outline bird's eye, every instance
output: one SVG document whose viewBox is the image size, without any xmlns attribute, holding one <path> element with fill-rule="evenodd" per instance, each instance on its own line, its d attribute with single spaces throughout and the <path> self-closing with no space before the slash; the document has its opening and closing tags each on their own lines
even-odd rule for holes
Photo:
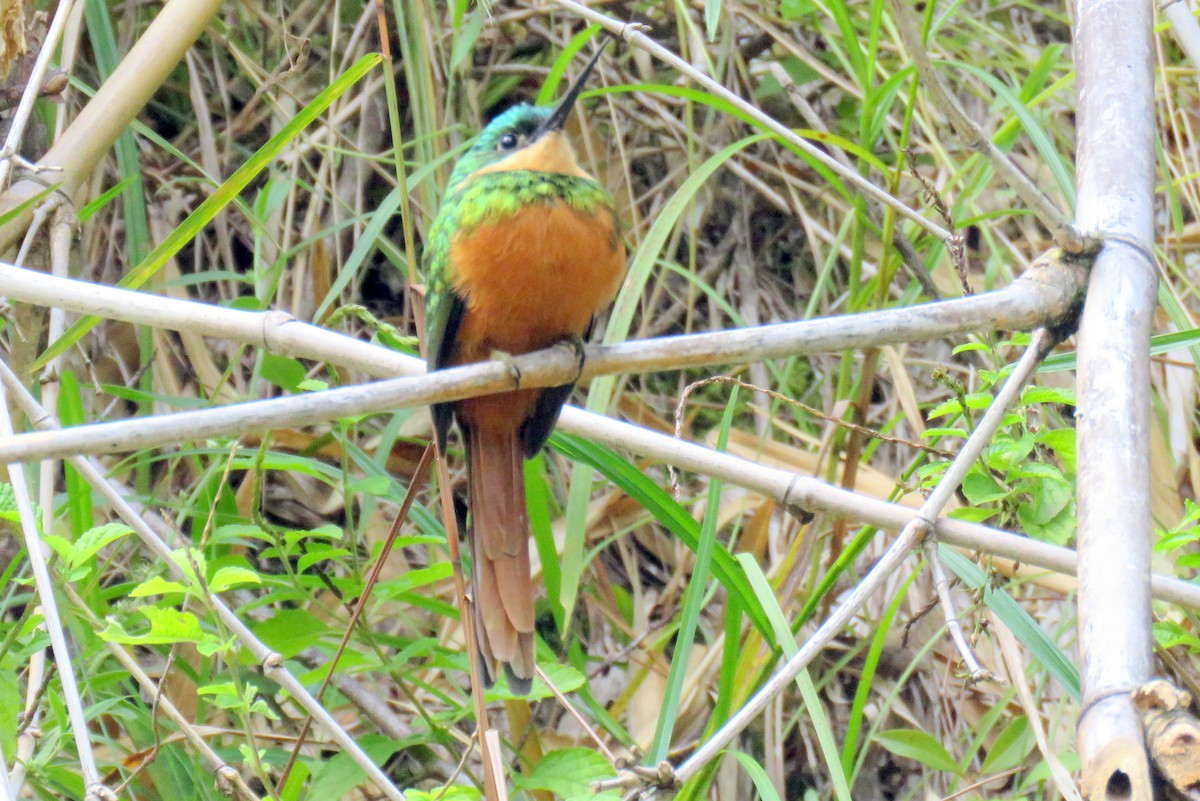
<svg viewBox="0 0 1200 801">
<path fill-rule="evenodd" d="M 511 150 L 516 147 L 519 141 L 517 135 L 510 133 L 506 133 L 500 137 L 498 142 L 500 150 Z"/>
</svg>

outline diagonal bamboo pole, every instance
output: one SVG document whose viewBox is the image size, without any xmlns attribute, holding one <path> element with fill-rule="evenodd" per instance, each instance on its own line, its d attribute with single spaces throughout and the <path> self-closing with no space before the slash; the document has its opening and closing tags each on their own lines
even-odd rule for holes
<svg viewBox="0 0 1200 801">
<path fill-rule="evenodd" d="M 39 161 L 37 166 L 49 169 L 42 178 L 19 180 L 0 194 L 0 213 L 10 210 L 35 196 L 49 184 L 58 184 L 60 193 L 72 200 L 83 181 L 128 125 L 149 100 L 207 26 L 222 0 L 169 0 L 126 56 L 72 123 Z M 32 217 L 32 210 L 27 210 L 0 226 L 0 251 L 7 249 L 23 235 Z"/>
<path fill-rule="evenodd" d="M 992 403 L 921 508 L 904 527 L 900 534 L 870 571 L 786 663 L 769 678 L 758 691 L 705 742 L 679 766 L 675 774 L 677 781 L 687 781 L 724 750 L 807 666 L 845 627 L 851 618 L 894 572 L 915 546 L 933 531 L 941 511 L 959 487 L 967 472 L 991 440 L 1039 364 L 1053 347 L 1054 338 L 1042 328 L 1034 334 L 1034 339 L 996 395 Z"/>
<path fill-rule="evenodd" d="M 899 531 L 916 516 L 914 509 L 858 494 L 788 470 L 769 467 L 627 423 L 569 407 L 576 419 L 572 432 L 607 445 L 670 463 L 683 469 L 715 477 L 773 498 L 787 509 L 821 511 L 837 517 L 856 520 L 889 531 Z M 941 542 L 1010 559 L 1020 564 L 1074 576 L 1077 570 L 1076 552 L 1005 531 L 944 517 L 937 522 L 934 530 Z M 39 429 L 49 433 L 63 430 L 33 399 L 18 378 L 0 361 L 0 380 Z M 1155 574 L 1151 583 L 1156 598 L 1188 608 L 1200 610 L 1200 587 L 1180 580 Z M 375 349 L 387 357 L 399 355 L 381 348 Z"/>
<path fill-rule="evenodd" d="M 420 375 L 266 401 L 256 401 L 216 408 L 76 427 L 56 434 L 28 433 L 0 443 L 0 459 L 15 461 L 89 453 L 128 451 L 214 436 L 234 435 L 456 399 L 518 388 L 551 386 L 603 374 L 646 372 L 705 365 L 755 362 L 773 358 L 831 352 L 851 348 L 935 338 L 980 329 L 1023 329 L 1059 322 L 1075 307 L 1080 270 L 1048 257 L 1007 288 L 992 293 L 913 307 L 733 330 L 589 347 L 581 374 L 575 353 L 559 347 L 502 362 L 496 361 Z M 287 317 L 232 312 L 204 306 L 190 314 L 191 322 L 162 318 L 188 304 L 111 289 L 103 290 L 87 285 L 95 296 L 104 298 L 105 313 L 134 322 L 150 322 L 194 331 L 246 337 L 256 344 L 271 348 L 281 340 L 270 335 L 281 330 L 299 334 L 301 324 L 287 322 Z M 360 366 L 370 345 L 326 337 L 306 356 Z M 70 285 L 68 280 L 26 274 L 20 297 L 34 298 L 31 288 Z M 10 297 L 17 297 L 19 270 L 5 267 L 0 276 Z M 224 320 L 237 317 L 234 331 L 204 327 L 218 317 Z M 418 359 L 397 361 L 409 373 L 421 369 Z M 147 299 L 135 310 L 120 305 L 122 300 Z M 564 430 L 570 430 L 575 413 L 567 412 L 562 419 Z M 65 305 L 60 298 L 46 297 L 31 301 Z M 271 321 L 279 323 L 270 333 L 265 327 Z"/>
<path fill-rule="evenodd" d="M 1103 237 L 1106 245 L 1094 264 L 1080 328 L 1077 397 L 1079 550 L 1080 556 L 1079 631 L 1083 698 L 1077 740 L 1082 766 L 1082 792 L 1088 799 L 1150 799 L 1153 793 L 1140 724 L 1129 693 L 1150 678 L 1153 664 L 1149 581 L 1151 541 L 1150 482 L 1150 380 L 1148 350 L 1151 318 L 1156 304 L 1157 275 L 1152 254 L 1154 231 L 1155 132 L 1152 29 L 1154 5 L 1143 0 L 1078 0 L 1075 56 L 1078 78 L 1078 227 Z"/>
<path fill-rule="evenodd" d="M 305 711 L 328 732 L 330 736 L 365 773 L 387 799 L 404 801 L 403 794 L 336 720 L 288 670 L 282 657 L 259 640 L 231 608 L 215 594 L 205 600 L 233 634 L 259 661 L 264 675 L 280 684 Z M 142 517 L 105 477 L 103 470 L 92 459 L 77 455 L 66 459 L 104 499 L 123 521 L 130 526 L 145 546 L 159 558 L 174 578 L 186 582 L 190 579 L 172 556 L 172 548 L 159 537 Z M 57 421 L 24 387 L 17 376 L 5 362 L 0 359 L 0 382 L 29 420 L 38 427 L 57 427 Z"/>
</svg>

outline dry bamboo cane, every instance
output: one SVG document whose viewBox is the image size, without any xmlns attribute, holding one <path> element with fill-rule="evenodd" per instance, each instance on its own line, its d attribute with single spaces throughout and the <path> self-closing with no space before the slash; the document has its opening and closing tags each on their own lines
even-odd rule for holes
<svg viewBox="0 0 1200 801">
<path fill-rule="evenodd" d="M 1043 258 L 1008 288 L 987 294 L 905 308 L 726 331 L 643 340 L 587 348 L 582 374 L 574 350 L 557 348 L 500 361 L 465 366 L 416 377 L 407 377 L 271 400 L 77 427 L 62 432 L 21 434 L 0 444 L 0 461 L 17 461 L 91 453 L 128 451 L 214 436 L 227 436 L 458 399 L 520 388 L 555 386 L 572 380 L 612 373 L 637 373 L 706 365 L 739 363 L 935 338 L 978 329 L 1024 329 L 1055 323 L 1074 308 L 1079 271 L 1062 260 Z M 140 295 L 113 289 L 92 290 L 105 299 L 106 312 L 121 319 L 181 327 L 180 317 L 162 321 L 162 309 L 181 311 L 187 304 L 152 298 L 160 310 L 120 308 L 120 301 Z M 272 349 L 280 340 L 268 335 L 265 325 L 274 320 L 274 331 L 298 332 L 299 324 L 270 313 L 237 317 L 237 330 L 222 330 L 222 335 L 241 336 Z M 369 345 L 342 338 L 323 337 L 322 347 L 304 355 L 357 367 L 364 366 Z M 11 297 L 33 298 L 33 287 L 63 286 L 66 281 L 34 273 L 18 288 L 16 269 L 0 269 L 0 279 Z M 191 312 L 191 331 L 204 334 L 220 330 L 203 326 L 239 313 L 206 306 Z M 421 368 L 418 360 L 396 360 L 407 373 Z M 65 306 L 67 301 L 44 296 L 36 301 Z M 570 430 L 574 413 L 563 414 L 563 430 Z"/>
<path fill-rule="evenodd" d="M 264 675 L 283 686 L 294 700 L 311 715 L 376 785 L 385 797 L 395 801 L 404 801 L 404 796 L 337 721 L 288 670 L 282 657 L 259 640 L 228 605 L 214 594 L 205 601 L 239 641 L 251 651 L 260 662 Z M 66 459 L 108 503 L 118 517 L 128 524 L 146 547 L 157 556 L 176 579 L 186 582 L 190 579 L 172 556 L 172 548 L 163 541 L 105 477 L 103 472 L 92 459 L 76 455 Z M 57 421 L 24 387 L 8 365 L 0 360 L 0 377 L 4 388 L 34 425 L 45 427 L 57 427 Z"/>
<path fill-rule="evenodd" d="M 1075 47 L 1078 96 L 1078 228 L 1102 236 L 1106 245 L 1094 264 L 1080 328 L 1077 385 L 1078 509 L 1080 562 L 1079 631 L 1083 696 L 1077 738 L 1082 765 L 1082 788 L 1085 798 L 1150 800 L 1153 791 L 1140 726 L 1129 693 L 1152 675 L 1150 587 L 1151 516 L 1150 507 L 1150 379 L 1148 351 L 1151 318 L 1155 307 L 1157 275 L 1152 254 L 1155 169 L 1152 46 L 1153 4 L 1138 0 L 1077 1 Z"/>
<path fill-rule="evenodd" d="M 814 657 L 838 635 L 861 606 L 894 572 L 915 546 L 933 532 L 940 512 L 958 488 L 967 472 L 1000 427 L 1007 412 L 1054 343 L 1044 328 L 1035 333 L 1033 341 L 995 397 L 991 405 L 923 505 L 868 573 L 820 626 L 784 665 L 769 678 L 760 689 L 677 769 L 674 777 L 679 781 L 686 781 L 719 755 L 746 726 L 807 667 Z"/>
<path fill-rule="evenodd" d="M 42 178 L 19 180 L 0 194 L 0 212 L 7 212 L 40 193 L 47 184 L 58 184 L 60 193 L 72 200 L 83 181 L 162 83 L 205 29 L 222 0 L 169 0 L 126 56 L 72 123 L 35 166 L 48 170 Z M 33 210 L 27 210 L 0 227 L 0 250 L 6 249 L 26 233 Z"/>
<path fill-rule="evenodd" d="M 95 313 L 132 322 L 170 328 L 185 328 L 205 335 L 222 337 L 285 354 L 323 360 L 378 376 L 419 373 L 425 369 L 421 360 L 298 321 L 281 312 L 252 313 L 57 278 L 0 264 L 0 282 L 13 297 L 30 303 L 51 304 L 82 313 Z M 910 509 L 858 495 L 788 471 L 771 468 L 573 407 L 565 408 L 559 428 L 614 447 L 662 460 L 697 473 L 715 476 L 782 501 L 893 530 L 900 530 L 914 513 Z M 954 520 L 941 520 L 937 529 L 940 540 L 960 547 L 971 548 L 1065 574 L 1075 574 L 1075 552 L 998 530 Z M 1200 608 L 1200 588 L 1172 578 L 1154 576 L 1152 585 L 1155 597 L 1190 608 Z M 989 315 L 986 305 L 970 312 L 958 307 L 972 327 L 1013 323 L 1011 318 L 974 319 L 974 314 Z M 1024 288 L 1016 300 L 1008 298 L 997 305 L 1010 311 L 1024 306 Z M 927 334 L 933 322 L 922 317 L 904 323 Z M 1067 290 L 1048 290 L 1055 299 Z M 1041 282 L 1051 288 L 1058 278 Z M 870 336 L 869 326 L 856 327 Z"/>
</svg>

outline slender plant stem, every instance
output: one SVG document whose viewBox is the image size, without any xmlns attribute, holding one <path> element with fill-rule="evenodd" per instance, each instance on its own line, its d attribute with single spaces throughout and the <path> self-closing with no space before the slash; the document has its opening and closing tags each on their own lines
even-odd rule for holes
<svg viewBox="0 0 1200 801">
<path fill-rule="evenodd" d="M 9 463 L 8 473 L 19 517 L 27 554 L 34 577 L 45 627 L 50 640 L 62 687 L 63 700 L 66 705 L 79 758 L 82 778 L 89 793 L 101 782 L 91 745 L 89 729 L 73 667 L 71 656 L 54 592 L 55 583 L 50 574 L 23 466 L 17 463 Z M 8 394 L 0 385 L 0 438 L 11 438 L 14 433 L 8 402 Z"/>
<path fill-rule="evenodd" d="M 937 516 L 1002 423 L 1007 412 L 1049 349 L 1048 344 L 1054 340 L 1044 331 L 1039 331 L 995 397 L 990 407 L 921 508 L 871 570 L 796 653 L 772 676 L 754 696 L 677 769 L 676 778 L 681 781 L 691 778 L 730 744 L 734 738 L 752 722 L 841 631 L 866 600 L 890 577 L 917 544 L 935 530 Z"/>
<path fill-rule="evenodd" d="M 282 657 L 262 643 L 220 597 L 213 596 L 206 600 L 233 635 L 259 659 L 264 675 L 280 684 L 319 723 L 327 730 L 330 736 L 367 775 L 386 797 L 394 801 L 404 801 L 404 795 L 332 716 L 284 666 Z M 189 577 L 173 558 L 172 548 L 163 541 L 105 477 L 104 472 L 92 459 L 76 455 L 66 460 L 101 494 L 121 519 L 132 528 L 144 545 L 157 556 L 177 580 L 188 582 Z M 57 426 L 57 421 L 21 386 L 18 378 L 4 362 L 0 361 L 1 395 L 6 387 L 35 426 Z"/>
</svg>

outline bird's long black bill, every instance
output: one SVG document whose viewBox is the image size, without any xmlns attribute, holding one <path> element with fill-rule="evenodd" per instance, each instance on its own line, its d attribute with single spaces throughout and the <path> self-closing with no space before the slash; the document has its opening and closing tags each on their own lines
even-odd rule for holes
<svg viewBox="0 0 1200 801">
<path fill-rule="evenodd" d="M 573 107 L 584 87 L 594 67 L 602 55 L 611 37 L 605 36 L 601 41 L 599 49 L 589 62 L 547 119 L 540 127 L 533 138 L 551 131 L 559 131 L 564 128 Z"/>
</svg>

